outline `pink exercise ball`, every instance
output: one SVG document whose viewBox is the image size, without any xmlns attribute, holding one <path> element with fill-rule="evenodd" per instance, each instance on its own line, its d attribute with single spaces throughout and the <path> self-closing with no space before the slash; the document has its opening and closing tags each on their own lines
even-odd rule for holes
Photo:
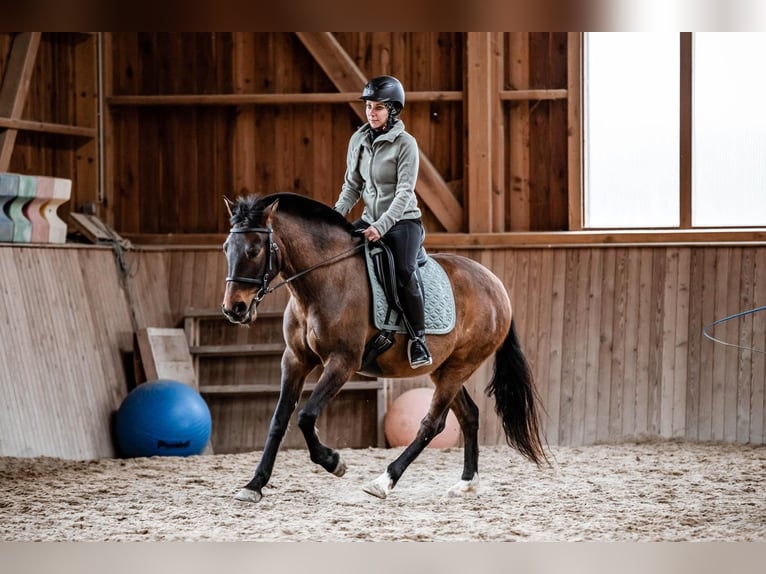
<svg viewBox="0 0 766 574">
<path fill-rule="evenodd" d="M 433 394 L 433 388 L 416 388 L 405 392 L 394 400 L 385 417 L 384 428 L 386 439 L 391 447 L 408 446 L 414 439 L 420 426 L 421 421 L 427 413 Z M 431 440 L 428 446 L 434 448 L 447 448 L 456 446 L 460 435 L 460 426 L 454 414 L 450 409 L 448 413 L 444 430 Z"/>
</svg>

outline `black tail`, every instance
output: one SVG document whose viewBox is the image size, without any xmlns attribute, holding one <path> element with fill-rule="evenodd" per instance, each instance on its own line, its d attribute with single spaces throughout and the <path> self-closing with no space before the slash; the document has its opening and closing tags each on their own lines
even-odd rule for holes
<svg viewBox="0 0 766 574">
<path fill-rule="evenodd" d="M 534 385 L 530 368 L 521 349 L 515 327 L 515 322 L 512 320 L 508 335 L 496 353 L 494 374 L 486 389 L 487 394 L 495 397 L 495 410 L 501 418 L 508 444 L 517 450 L 524 456 L 538 465 L 549 462 L 541 439 L 536 404 L 539 400 Z"/>
</svg>

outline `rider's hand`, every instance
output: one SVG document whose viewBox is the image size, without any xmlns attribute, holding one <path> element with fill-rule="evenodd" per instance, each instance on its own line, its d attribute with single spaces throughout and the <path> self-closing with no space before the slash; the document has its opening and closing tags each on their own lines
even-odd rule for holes
<svg viewBox="0 0 766 574">
<path fill-rule="evenodd" d="M 365 238 L 369 241 L 376 242 L 380 240 L 381 236 L 377 229 L 372 226 L 370 226 L 365 229 L 363 233 Z"/>
</svg>

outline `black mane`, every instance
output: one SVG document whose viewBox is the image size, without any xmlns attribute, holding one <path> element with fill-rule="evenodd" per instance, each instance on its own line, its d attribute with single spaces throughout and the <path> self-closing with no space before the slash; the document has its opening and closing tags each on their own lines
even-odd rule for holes
<svg viewBox="0 0 766 574">
<path fill-rule="evenodd" d="M 231 227 L 259 227 L 263 225 L 264 210 L 278 200 L 279 201 L 278 210 L 295 215 L 306 220 L 326 223 L 343 229 L 353 234 L 353 226 L 346 218 L 332 208 L 325 204 L 303 195 L 287 192 L 283 192 L 260 197 L 255 195 L 238 198 L 233 206 L 230 221 Z"/>
</svg>

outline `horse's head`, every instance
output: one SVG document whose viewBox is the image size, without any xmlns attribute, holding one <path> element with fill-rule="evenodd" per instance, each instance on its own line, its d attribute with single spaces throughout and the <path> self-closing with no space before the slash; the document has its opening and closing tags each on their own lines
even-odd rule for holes
<svg viewBox="0 0 766 574">
<path fill-rule="evenodd" d="M 228 267 L 222 310 L 223 314 L 233 323 L 247 324 L 255 320 L 257 304 L 269 290 L 269 284 L 278 272 L 278 248 L 273 239 L 271 224 L 271 217 L 275 204 L 270 205 L 265 209 L 256 209 L 254 201 L 247 199 L 233 202 L 224 197 L 229 213 L 232 227 L 223 247 Z"/>
</svg>

